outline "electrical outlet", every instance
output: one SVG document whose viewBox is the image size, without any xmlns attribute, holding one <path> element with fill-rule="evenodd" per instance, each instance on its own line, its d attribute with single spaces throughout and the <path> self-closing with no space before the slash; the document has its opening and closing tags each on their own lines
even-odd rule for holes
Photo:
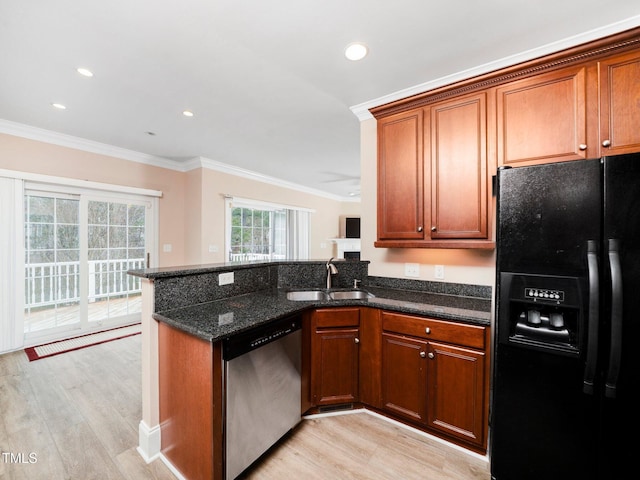
<svg viewBox="0 0 640 480">
<path fill-rule="evenodd" d="M 405 276 L 408 277 L 419 277 L 420 275 L 420 265 L 416 263 L 405 263 Z"/>
<path fill-rule="evenodd" d="M 223 285 L 232 284 L 234 283 L 234 272 L 228 272 L 226 273 L 221 273 L 218 278 L 219 280 L 219 286 Z"/>
<path fill-rule="evenodd" d="M 435 279 L 444 279 L 445 275 L 444 270 L 444 266 L 442 265 L 435 265 L 434 270 L 434 275 Z"/>
<path fill-rule="evenodd" d="M 234 313 L 232 312 L 226 312 L 228 313 L 219 314 L 218 317 L 218 324 L 219 326 L 226 325 L 233 323 L 234 317 Z"/>
</svg>

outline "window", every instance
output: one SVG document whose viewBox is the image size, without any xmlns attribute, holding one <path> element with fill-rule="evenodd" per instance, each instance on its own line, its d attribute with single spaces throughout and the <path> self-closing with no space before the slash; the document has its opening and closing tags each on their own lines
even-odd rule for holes
<svg viewBox="0 0 640 480">
<path fill-rule="evenodd" d="M 25 333 L 79 323 L 80 308 L 80 250 L 79 229 L 80 225 L 79 206 L 79 199 L 69 195 L 52 195 L 42 196 L 35 193 L 25 195 L 24 209 L 25 215 Z"/>
<path fill-rule="evenodd" d="M 77 330 L 89 330 L 108 325 L 115 326 L 139 321 L 141 309 L 141 290 L 140 279 L 127 274 L 127 270 L 145 268 L 146 253 L 151 247 L 148 241 L 151 209 L 149 200 L 143 197 L 82 191 L 62 188 L 38 190 L 39 185 L 32 185 L 24 194 L 24 248 L 25 254 L 24 329 L 25 337 L 30 339 Z"/>
<path fill-rule="evenodd" d="M 285 259 L 307 259 L 309 247 L 309 210 L 242 199 L 227 198 L 227 238 L 226 242 L 229 261 L 271 260 Z"/>
<path fill-rule="evenodd" d="M 141 283 L 139 278 L 127 275 L 125 271 L 144 267 L 147 262 L 156 263 L 157 216 L 160 191 L 0 169 L 0 284 L 0 353 L 28 346 L 110 327 L 139 322 L 141 313 Z"/>
</svg>

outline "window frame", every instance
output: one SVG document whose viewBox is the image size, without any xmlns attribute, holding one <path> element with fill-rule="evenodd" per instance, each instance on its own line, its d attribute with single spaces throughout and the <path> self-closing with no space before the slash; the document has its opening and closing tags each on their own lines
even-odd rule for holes
<svg viewBox="0 0 640 480">
<path fill-rule="evenodd" d="M 307 260 L 309 257 L 310 215 L 314 210 L 302 207 L 280 204 L 224 195 L 225 201 L 225 261 L 243 261 L 241 260 L 232 260 L 232 213 L 234 208 L 243 208 L 270 212 L 285 211 L 286 237 L 286 245 L 284 258 L 274 258 L 271 250 L 267 261 L 276 260 Z M 273 237 L 274 231 L 269 235 Z M 293 234 L 292 229 L 297 229 Z"/>
<path fill-rule="evenodd" d="M 94 330 L 114 327 L 137 322 L 141 319 L 140 313 L 132 313 L 121 317 L 107 318 L 91 322 L 84 316 L 88 311 L 89 290 L 88 285 L 89 273 L 86 267 L 89 263 L 88 254 L 88 224 L 82 219 L 87 219 L 87 207 L 90 202 L 121 203 L 130 203 L 136 205 L 144 206 L 148 213 L 146 217 L 146 230 L 149 234 L 145 248 L 145 254 L 147 262 L 155 265 L 157 261 L 158 219 L 159 210 L 157 197 L 114 190 L 83 188 L 61 184 L 43 183 L 36 181 L 25 181 L 23 189 L 23 198 L 30 196 L 52 196 L 56 198 L 76 198 L 80 203 L 80 227 L 79 231 L 80 253 L 80 300 L 79 307 L 81 311 L 80 323 L 75 325 L 71 328 L 64 326 L 57 326 L 44 330 L 25 331 L 25 321 L 24 316 L 21 322 L 25 345 L 35 344 L 66 337 L 71 334 L 88 333 Z M 23 253 L 23 271 L 26 266 L 26 259 Z"/>
</svg>

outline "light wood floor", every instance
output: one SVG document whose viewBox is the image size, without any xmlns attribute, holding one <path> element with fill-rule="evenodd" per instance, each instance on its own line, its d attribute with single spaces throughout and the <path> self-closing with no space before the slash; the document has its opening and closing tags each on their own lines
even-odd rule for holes
<svg viewBox="0 0 640 480">
<path fill-rule="evenodd" d="M 13 464 L 8 455 L 0 455 L 0 480 L 116 480 L 176 479 L 159 459 L 147 465 L 135 449 L 138 443 L 138 427 L 141 417 L 141 339 L 139 335 L 35 361 L 29 362 L 24 351 L 0 355 L 0 451 L 15 455 Z M 36 462 L 28 463 L 32 457 Z"/>
<path fill-rule="evenodd" d="M 140 335 L 127 338 L 32 362 L 20 351 L 0 356 L 0 480 L 32 480 L 175 479 L 168 469 L 159 459 L 147 465 L 136 451 L 141 414 Z M 365 479 L 370 480 L 486 480 L 490 478 L 488 464 L 483 460 L 365 413 L 306 419 L 245 476 L 249 479 L 280 480 L 314 479 L 331 480 Z M 14 454 L 12 463 L 7 454 Z"/>
<path fill-rule="evenodd" d="M 467 454 L 440 442 L 364 412 L 304 420 L 291 434 L 265 455 L 265 459 L 247 472 L 245 479 L 276 480 L 289 479 L 326 480 L 490 480 L 489 465 L 482 457 Z"/>
</svg>

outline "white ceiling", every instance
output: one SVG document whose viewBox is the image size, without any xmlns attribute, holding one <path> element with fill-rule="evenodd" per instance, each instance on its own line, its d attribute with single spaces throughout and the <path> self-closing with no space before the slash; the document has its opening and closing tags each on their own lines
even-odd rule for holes
<svg viewBox="0 0 640 480">
<path fill-rule="evenodd" d="M 636 0 L 451 0 L 436 2 L 425 0 L 54 0 L 0 0 L 0 132 L 20 131 L 24 125 L 125 149 L 147 160 L 181 170 L 193 164 L 194 157 L 213 164 L 225 164 L 335 197 L 345 197 L 359 189 L 359 114 L 366 114 L 367 108 L 420 91 L 640 25 L 640 3 Z M 367 43 L 371 54 L 359 63 L 344 59 L 343 48 L 355 40 Z M 82 66 L 94 71 L 94 78 L 81 77 L 75 70 Z M 64 112 L 51 107 L 53 101 L 67 105 Z M 187 119 L 180 112 L 190 109 L 196 116 Z"/>
</svg>

